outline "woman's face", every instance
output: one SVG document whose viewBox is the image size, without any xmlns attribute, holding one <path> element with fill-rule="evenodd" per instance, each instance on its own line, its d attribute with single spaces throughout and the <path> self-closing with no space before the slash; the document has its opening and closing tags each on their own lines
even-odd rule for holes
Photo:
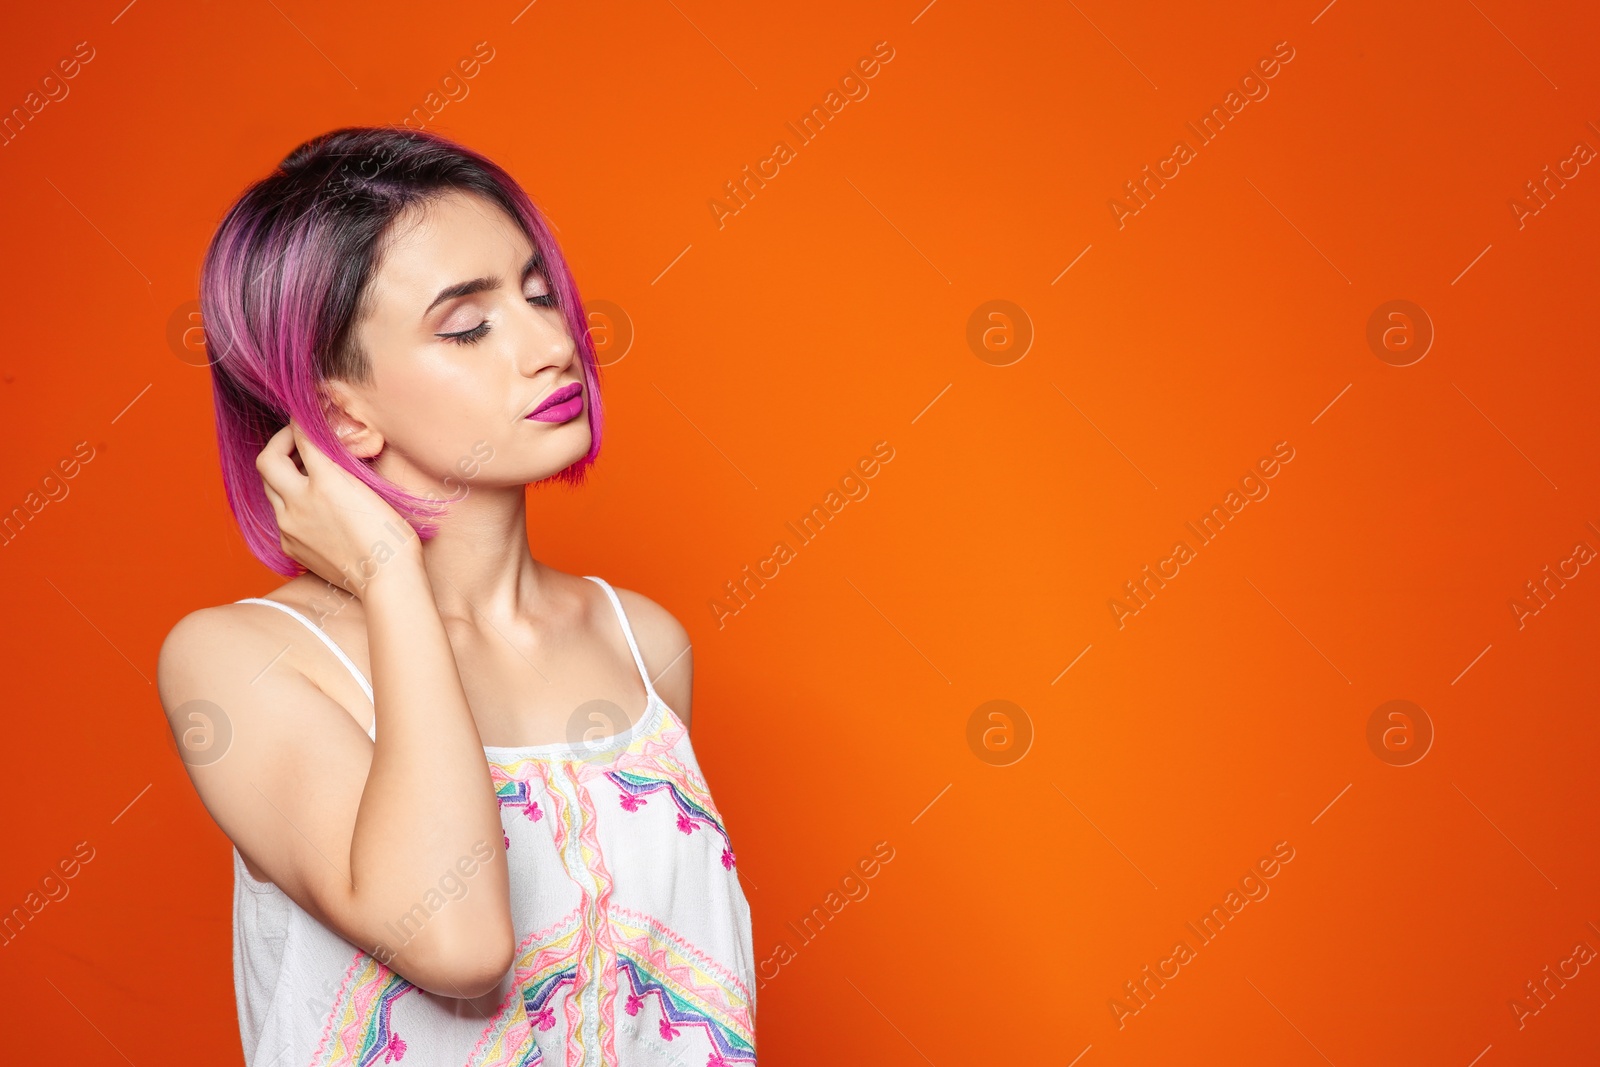
<svg viewBox="0 0 1600 1067">
<path fill-rule="evenodd" d="M 392 227 L 368 292 L 368 313 L 354 326 L 357 342 L 373 368 L 367 384 L 329 383 L 356 423 L 344 440 L 357 456 L 377 455 L 376 472 L 410 489 L 447 498 L 459 496 L 466 481 L 478 487 L 524 485 L 558 473 L 586 455 L 592 442 L 587 415 L 590 402 L 576 346 L 530 239 L 502 208 L 474 194 L 449 192 L 403 214 Z M 576 385 L 576 397 L 528 417 L 548 399 L 570 393 Z"/>
</svg>

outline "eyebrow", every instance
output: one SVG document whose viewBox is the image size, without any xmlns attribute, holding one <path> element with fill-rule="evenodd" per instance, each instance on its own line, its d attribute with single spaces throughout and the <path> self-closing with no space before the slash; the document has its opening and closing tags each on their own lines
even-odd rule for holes
<svg viewBox="0 0 1600 1067">
<path fill-rule="evenodd" d="M 497 276 L 486 276 L 450 285 L 441 290 L 423 313 L 424 318 L 437 306 L 446 301 L 501 287 L 501 279 Z M 539 251 L 535 250 L 521 269 L 521 277 L 525 278 L 531 272 L 543 266 Z"/>
</svg>

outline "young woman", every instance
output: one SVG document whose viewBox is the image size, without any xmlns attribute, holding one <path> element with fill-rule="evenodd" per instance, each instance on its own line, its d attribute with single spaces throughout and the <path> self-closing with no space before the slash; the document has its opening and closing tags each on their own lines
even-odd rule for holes
<svg viewBox="0 0 1600 1067">
<path fill-rule="evenodd" d="M 686 630 L 645 596 L 551 568 L 530 555 L 525 504 L 528 483 L 582 481 L 600 446 L 601 410 L 594 356 L 576 286 L 536 207 L 512 178 L 483 156 L 427 132 L 350 127 L 307 141 L 234 204 L 210 242 L 200 291 L 227 498 L 251 552 L 288 580 L 266 595 L 191 612 L 165 638 L 158 689 L 195 789 L 234 847 L 234 980 L 246 1065 L 721 1065 L 754 1063 L 755 978 L 749 913 L 729 839 L 688 740 L 692 662 Z"/>
</svg>

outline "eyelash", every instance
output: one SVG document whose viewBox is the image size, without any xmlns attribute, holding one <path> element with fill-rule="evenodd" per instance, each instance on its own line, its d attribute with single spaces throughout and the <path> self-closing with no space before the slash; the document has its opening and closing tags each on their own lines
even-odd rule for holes
<svg viewBox="0 0 1600 1067">
<path fill-rule="evenodd" d="M 437 335 L 448 342 L 458 344 L 474 344 L 486 336 L 490 329 L 489 322 L 486 320 L 477 326 L 463 332 Z M 555 307 L 556 294 L 552 292 L 535 297 L 527 298 L 529 303 L 544 307 Z"/>
</svg>

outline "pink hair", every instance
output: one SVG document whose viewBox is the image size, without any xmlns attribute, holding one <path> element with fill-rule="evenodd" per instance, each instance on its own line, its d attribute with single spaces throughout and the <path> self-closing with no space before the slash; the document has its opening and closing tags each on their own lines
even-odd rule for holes
<svg viewBox="0 0 1600 1067">
<path fill-rule="evenodd" d="M 401 211 L 452 190 L 474 193 L 502 206 L 520 225 L 545 263 L 548 279 L 580 355 L 592 442 L 589 453 L 548 480 L 581 483 L 600 449 L 602 418 L 595 353 L 575 280 L 535 204 L 512 177 L 486 157 L 431 132 L 389 127 L 349 127 L 328 132 L 295 148 L 271 174 L 250 186 L 230 208 L 209 244 L 201 273 L 200 302 L 210 363 L 222 474 L 228 502 L 250 551 L 272 570 L 291 578 L 306 570 L 282 551 L 276 519 L 254 462 L 268 439 L 292 418 L 316 446 L 387 501 L 426 540 L 433 536 L 447 505 L 409 492 L 383 478 L 339 444 L 328 421 L 319 387 L 328 378 L 369 381 L 372 367 L 352 336 L 386 231 Z"/>
</svg>

